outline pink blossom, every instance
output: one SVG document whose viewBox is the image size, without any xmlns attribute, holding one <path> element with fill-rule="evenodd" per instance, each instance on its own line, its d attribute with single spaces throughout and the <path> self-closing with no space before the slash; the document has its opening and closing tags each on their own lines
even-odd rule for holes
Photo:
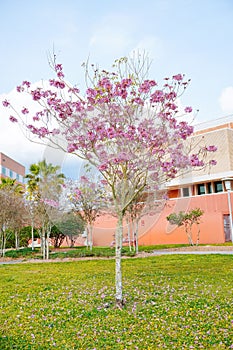
<svg viewBox="0 0 233 350">
<path fill-rule="evenodd" d="M 107 90 L 111 90 L 112 89 L 112 85 L 109 79 L 105 77 L 98 82 L 98 86 L 102 87 Z"/>
<path fill-rule="evenodd" d="M 35 89 L 37 90 L 32 90 L 31 93 L 32 96 L 34 101 L 36 101 L 40 100 L 42 96 L 41 91 L 41 89 L 39 88 Z"/>
<path fill-rule="evenodd" d="M 197 154 L 192 154 L 190 157 L 190 162 L 191 166 L 197 167 L 195 166 L 201 167 L 199 166 L 204 166 L 204 164 L 203 160 L 201 160 L 199 159 Z"/>
<path fill-rule="evenodd" d="M 2 102 L 3 106 L 6 107 L 10 106 L 10 105 L 9 101 L 5 100 L 3 101 Z"/>
<path fill-rule="evenodd" d="M 77 88 L 76 87 L 72 88 L 69 88 L 68 92 L 75 93 L 73 94 L 77 94 L 81 91 Z"/>
<path fill-rule="evenodd" d="M 13 116 L 11 116 L 10 115 L 9 120 L 14 123 L 19 121 Z"/>
<path fill-rule="evenodd" d="M 122 79 L 121 84 L 122 87 L 125 88 L 131 86 L 132 82 L 133 82 L 132 79 L 128 78 L 124 78 L 126 79 Z"/>
<path fill-rule="evenodd" d="M 214 152 L 217 151 L 217 147 L 213 145 L 208 146 L 206 147 L 206 151 L 210 152 Z"/>
<path fill-rule="evenodd" d="M 100 171 L 104 171 L 108 169 L 108 168 L 107 164 L 101 164 L 98 168 Z"/>
<path fill-rule="evenodd" d="M 49 130 L 45 127 L 41 127 L 37 129 L 36 128 L 34 133 L 38 135 L 38 136 L 43 138 L 49 134 Z"/>
<path fill-rule="evenodd" d="M 62 68 L 62 64 L 56 64 L 54 68 L 55 68 L 55 71 L 62 71 L 63 67 Z"/>
<path fill-rule="evenodd" d="M 145 80 L 139 87 L 138 91 L 140 92 L 138 93 L 148 93 L 150 91 L 151 87 L 155 86 L 158 84 L 153 80 Z"/>
<path fill-rule="evenodd" d="M 29 110 L 28 109 L 24 107 L 21 112 L 23 113 L 21 114 L 25 114 L 24 115 L 29 113 Z"/>
<path fill-rule="evenodd" d="M 177 81 L 182 81 L 183 79 L 183 75 L 181 74 L 176 74 L 178 75 L 174 75 L 172 78 Z"/>
<path fill-rule="evenodd" d="M 50 79 L 49 81 L 50 85 L 55 87 L 57 88 L 64 89 L 65 87 L 65 83 L 60 81 L 58 81 L 54 79 Z"/>
<path fill-rule="evenodd" d="M 27 81 L 23 81 L 22 84 L 23 85 L 27 86 L 29 89 L 31 85 L 31 83 Z"/>
<path fill-rule="evenodd" d="M 186 113 L 191 113 L 192 111 L 192 107 L 187 106 L 187 108 L 186 106 L 184 110 L 185 112 Z"/>
<path fill-rule="evenodd" d="M 18 91 L 19 93 L 24 91 L 24 88 L 21 86 L 17 86 L 16 89 L 17 93 Z"/>
<path fill-rule="evenodd" d="M 77 150 L 78 149 L 77 145 L 72 143 L 73 144 L 68 144 L 67 150 L 69 152 L 67 153 L 71 153 Z"/>
<path fill-rule="evenodd" d="M 142 105 L 143 107 L 144 103 L 144 100 L 139 97 L 135 98 L 132 100 L 132 101 L 139 105 Z"/>
<path fill-rule="evenodd" d="M 61 71 L 57 72 L 58 79 L 59 77 L 60 79 L 64 78 L 64 76 L 63 72 L 62 73 Z"/>
<path fill-rule="evenodd" d="M 170 92 L 165 94 L 166 99 L 171 100 L 172 100 L 176 99 L 177 95 L 178 94 L 174 91 L 170 91 Z"/>
<path fill-rule="evenodd" d="M 179 130 L 179 134 L 181 138 L 185 140 L 186 138 L 192 134 L 194 129 L 193 130 L 193 126 L 191 126 L 186 122 L 180 122 L 177 127 Z"/>
<path fill-rule="evenodd" d="M 211 165 L 216 165 L 217 163 L 217 161 L 215 160 L 210 160 L 209 163 Z"/>
<path fill-rule="evenodd" d="M 165 98 L 164 96 L 164 92 L 161 90 L 156 90 L 151 96 L 151 101 L 152 103 L 163 102 Z"/>
</svg>

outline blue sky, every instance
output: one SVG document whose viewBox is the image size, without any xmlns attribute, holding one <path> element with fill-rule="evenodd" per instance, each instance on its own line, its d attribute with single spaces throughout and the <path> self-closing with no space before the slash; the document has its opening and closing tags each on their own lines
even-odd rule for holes
<svg viewBox="0 0 233 350">
<path fill-rule="evenodd" d="M 47 55 L 55 50 L 59 62 L 63 63 L 65 72 L 68 80 L 82 86 L 84 80 L 81 65 L 90 55 L 90 61 L 98 64 L 104 68 L 109 68 L 114 59 L 128 54 L 134 49 L 145 49 L 153 60 L 149 77 L 158 80 L 177 73 L 185 73 L 187 77 L 191 79 L 191 84 L 182 99 L 183 103 L 199 110 L 196 122 L 201 122 L 225 116 L 233 112 L 233 0 L 227 0 L 121 0 L 115 1 L 107 0 L 91 1 L 69 0 L 42 0 L 38 1 L 24 0 L 0 0 L 0 45 L 1 49 L 0 62 L 0 97 L 9 95 L 16 85 L 25 79 L 36 82 L 42 79 L 48 79 L 52 73 L 49 67 Z M 20 132 L 4 119 L 4 111 L 1 107 L 0 129 L 1 151 L 13 157 L 19 152 L 19 143 L 22 147 L 22 154 L 16 156 L 18 160 L 23 162 L 26 158 L 23 143 Z M 27 156 L 28 161 L 32 159 L 33 155 L 41 156 L 41 150 L 37 147 L 31 146 Z M 12 134 L 11 142 L 8 141 Z"/>
</svg>

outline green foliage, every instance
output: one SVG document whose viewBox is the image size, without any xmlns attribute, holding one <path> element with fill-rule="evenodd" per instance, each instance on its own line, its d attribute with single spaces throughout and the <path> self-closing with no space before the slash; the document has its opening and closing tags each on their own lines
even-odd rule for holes
<svg viewBox="0 0 233 350">
<path fill-rule="evenodd" d="M 6 257 L 14 259 L 22 258 L 20 259 L 28 258 L 26 259 L 37 258 L 39 254 L 40 256 L 40 250 L 35 248 L 33 252 L 31 248 L 24 248 L 17 250 L 13 249 L 8 251 L 6 251 L 5 256 Z"/>
<path fill-rule="evenodd" d="M 82 234 L 85 228 L 84 221 L 80 216 L 71 211 L 72 212 L 65 213 L 61 216 L 60 220 L 56 222 L 56 225 L 59 230 L 65 235 L 70 236 L 76 236 Z"/>
<path fill-rule="evenodd" d="M 55 248 L 59 248 L 63 242 L 65 238 L 66 237 L 64 233 L 60 231 L 58 227 L 55 225 L 53 225 L 51 229 L 50 237 L 53 239 L 53 244 Z"/>
<path fill-rule="evenodd" d="M 232 293 L 233 277 L 232 273 L 233 261 L 231 256 L 223 255 L 175 255 L 136 259 L 123 259 L 125 300 L 126 304 L 122 311 L 115 307 L 114 260 L 102 260 L 55 263 L 7 265 L 0 266 L 1 281 L 0 288 L 0 317 L 1 321 L 0 338 L 1 350 L 23 349 L 40 350 L 60 349 L 64 350 L 91 349 L 101 350 L 106 349 L 140 349 L 230 349 L 233 343 L 232 314 L 233 298 Z"/>
<path fill-rule="evenodd" d="M 167 219 L 171 224 L 175 224 L 179 226 L 185 225 L 186 222 L 199 223 L 200 218 L 204 213 L 204 211 L 199 208 L 195 208 L 186 213 L 181 211 L 177 214 L 175 213 L 171 213 L 167 218 Z"/>
<path fill-rule="evenodd" d="M 31 237 L 31 226 L 26 226 L 19 230 L 19 247 L 27 247 L 29 241 Z M 6 248 L 15 248 L 15 235 L 13 231 L 9 231 L 10 233 L 7 237 Z M 35 228 L 34 229 L 34 238 L 40 238 L 38 230 Z"/>
<path fill-rule="evenodd" d="M 196 244 L 197 246 L 199 242 L 200 230 L 199 226 L 201 217 L 204 213 L 204 211 L 199 208 L 195 208 L 186 213 L 181 211 L 177 214 L 175 213 L 171 213 L 168 217 L 167 215 L 167 220 L 172 224 L 174 224 L 178 226 L 184 226 L 186 234 L 187 234 L 190 245 L 194 245 L 192 235 L 192 228 L 193 224 L 196 224 L 198 228 L 198 231 Z"/>
</svg>

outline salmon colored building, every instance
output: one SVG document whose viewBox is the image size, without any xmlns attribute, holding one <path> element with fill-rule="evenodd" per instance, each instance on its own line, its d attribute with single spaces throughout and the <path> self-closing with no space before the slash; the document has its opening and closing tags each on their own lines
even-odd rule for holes
<svg viewBox="0 0 233 350">
<path fill-rule="evenodd" d="M 23 184 L 24 182 L 25 171 L 25 167 L 21 164 L 11 158 L 3 153 L 0 152 L 0 179 L 3 178 L 7 178 L 16 179 L 17 182 Z"/>
<path fill-rule="evenodd" d="M 204 213 L 201 218 L 200 229 L 200 243 L 206 244 L 211 243 L 223 243 L 228 241 L 232 241 L 232 216 L 231 204 L 233 208 L 233 194 L 231 191 L 233 187 L 233 116 L 229 118 L 223 118 L 207 123 L 198 124 L 195 128 L 195 132 L 191 139 L 195 144 L 214 145 L 217 147 L 217 151 L 208 155 L 207 160 L 215 159 L 218 163 L 210 169 L 201 170 L 189 172 L 166 184 L 169 199 L 165 202 L 161 203 L 161 207 L 155 214 L 142 217 L 139 222 L 139 245 L 173 244 L 188 243 L 188 239 L 185 233 L 184 228 L 169 224 L 166 218 L 169 214 L 174 213 L 185 212 L 197 208 L 203 209 Z M 94 245 L 99 246 L 106 246 L 111 244 L 114 239 L 114 235 L 116 226 L 116 219 L 107 215 L 99 218 L 96 222 L 93 237 Z M 123 231 L 126 238 L 128 229 L 126 223 Z M 193 232 L 195 241 L 197 233 L 195 226 Z"/>
</svg>

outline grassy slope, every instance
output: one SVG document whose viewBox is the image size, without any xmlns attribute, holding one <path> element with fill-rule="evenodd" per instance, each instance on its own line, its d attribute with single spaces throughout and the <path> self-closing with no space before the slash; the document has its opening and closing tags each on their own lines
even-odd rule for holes
<svg viewBox="0 0 233 350">
<path fill-rule="evenodd" d="M 115 249 L 108 247 L 93 247 L 93 250 L 91 251 L 85 247 L 74 247 L 76 248 L 56 249 L 56 250 L 52 248 L 50 254 L 50 259 L 61 258 L 66 258 L 68 257 L 73 258 L 93 256 L 100 257 L 115 257 Z M 41 253 L 39 247 L 33 251 L 29 248 L 22 248 L 24 249 L 14 250 L 16 249 L 9 250 L 5 253 L 5 257 L 8 258 L 16 259 L 18 258 L 27 260 L 33 258 L 37 259 L 41 259 Z M 175 248 L 190 247 L 190 245 L 186 244 L 168 244 L 166 245 L 140 246 L 139 247 L 139 252 L 145 252 L 149 253 L 158 250 Z M 133 256 L 135 255 L 134 251 L 130 252 L 128 247 L 123 247 L 122 254 L 128 256 Z M 221 246 L 228 246 L 232 247 L 232 242 L 228 243 L 221 244 Z M 211 246 L 218 246 L 218 244 Z M 200 248 L 203 245 L 199 245 Z"/>
<path fill-rule="evenodd" d="M 49 349 L 69 350 L 76 349 L 199 349 L 229 349 L 233 342 L 233 297 L 232 293 L 233 279 L 233 261 L 231 256 L 222 255 L 180 256 L 175 255 L 138 259 L 127 259 L 123 261 L 124 294 L 126 301 L 126 307 L 122 310 L 114 308 L 114 260 L 103 261 L 99 260 L 40 264 L 0 265 L 1 282 L 0 287 L 0 349 L 38 349 L 42 350 Z"/>
</svg>

